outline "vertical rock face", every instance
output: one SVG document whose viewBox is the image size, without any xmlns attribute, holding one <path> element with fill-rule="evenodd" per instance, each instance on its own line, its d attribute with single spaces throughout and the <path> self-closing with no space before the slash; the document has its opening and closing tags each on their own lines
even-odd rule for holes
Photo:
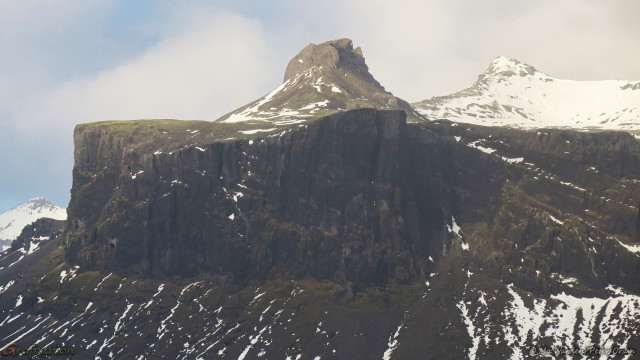
<svg viewBox="0 0 640 360">
<path fill-rule="evenodd" d="M 266 137 L 222 142 L 212 135 L 209 142 L 161 150 L 160 140 L 144 135 L 140 127 L 125 125 L 80 125 L 76 130 L 76 161 L 66 237 L 67 257 L 85 267 L 154 276 L 187 276 L 223 277 L 237 282 L 273 278 L 311 278 L 366 285 L 421 282 L 427 280 L 436 260 L 446 254 L 459 259 L 470 246 L 477 265 L 499 277 L 505 276 L 523 287 L 541 293 L 550 291 L 548 283 L 531 281 L 532 273 L 569 273 L 597 289 L 609 282 L 632 289 L 637 289 L 635 254 L 609 244 L 610 238 L 625 247 L 638 241 L 638 209 L 640 190 L 630 178 L 639 178 L 637 167 L 640 157 L 638 144 L 628 133 L 583 134 L 569 131 L 541 134 L 512 130 L 454 127 L 443 124 L 406 124 L 404 112 L 363 109 L 337 114 Z M 602 248 L 594 253 L 595 249 L 586 239 L 594 239 Z M 562 216 L 573 219 L 574 227 L 565 226 Z"/>
<path fill-rule="evenodd" d="M 428 256 L 437 257 L 442 250 L 449 201 L 442 177 L 448 171 L 441 161 L 434 168 L 416 169 L 410 159 L 429 148 L 442 153 L 446 142 L 434 142 L 426 129 L 421 137 L 407 133 L 404 112 L 364 109 L 334 115 L 287 131 L 279 136 L 230 142 L 213 142 L 209 145 L 158 154 L 127 151 L 130 139 L 110 132 L 109 128 L 76 128 L 76 159 L 66 241 L 68 257 L 86 266 L 153 275 L 205 275 L 231 277 L 236 281 L 280 275 L 329 279 L 367 284 L 414 281 L 425 278 Z"/>
</svg>

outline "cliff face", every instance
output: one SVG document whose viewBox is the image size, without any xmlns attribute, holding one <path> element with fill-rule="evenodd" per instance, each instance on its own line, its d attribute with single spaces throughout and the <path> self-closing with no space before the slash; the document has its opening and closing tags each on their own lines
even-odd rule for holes
<svg viewBox="0 0 640 360">
<path fill-rule="evenodd" d="M 82 350 L 83 357 L 105 357 L 112 352 L 120 358 L 159 357 L 274 358 L 373 358 L 414 359 L 417 353 L 445 359 L 522 357 L 534 347 L 640 347 L 640 247 L 639 243 L 640 145 L 630 134 L 546 130 L 532 131 L 457 125 L 444 121 L 419 124 L 405 123 L 404 112 L 363 109 L 341 113 L 259 136 L 227 124 L 162 120 L 84 124 L 76 127 L 74 181 L 64 236 L 0 257 L 0 316 L 0 336 L 7 337 L 26 328 L 32 329 L 20 341 L 68 344 Z M 246 133 L 247 139 L 228 139 Z"/>
<path fill-rule="evenodd" d="M 427 159 L 437 166 L 418 171 L 409 159 L 425 151 L 444 154 L 453 142 L 439 140 L 428 130 L 421 130 L 422 137 L 407 134 L 404 112 L 364 109 L 334 115 L 309 124 L 292 128 L 279 136 L 228 142 L 219 142 L 167 152 L 128 152 L 133 137 L 112 133 L 108 127 L 78 126 L 75 133 L 76 155 L 66 243 L 69 257 L 83 266 L 152 275 L 206 275 L 231 277 L 236 281 L 287 274 L 295 278 L 310 277 L 369 284 L 391 281 L 404 283 L 426 278 L 427 257 L 441 254 L 451 210 L 444 179 L 449 171 L 445 159 Z"/>
<path fill-rule="evenodd" d="M 515 130 L 451 126 L 446 123 L 406 124 L 404 112 L 362 109 L 329 116 L 267 137 L 224 142 L 201 139 L 200 145 L 166 148 L 159 137 L 156 144 L 137 151 L 140 142 L 155 142 L 136 128 L 123 131 L 116 125 L 79 125 L 75 132 L 76 162 L 65 244 L 68 258 L 86 268 L 152 276 L 200 276 L 227 279 L 235 283 L 273 278 L 324 279 L 361 286 L 425 282 L 440 257 L 452 253 L 457 262 L 466 254 L 456 249 L 471 247 L 474 260 L 498 277 L 505 276 L 536 292 L 547 293 L 552 289 L 545 278 L 531 282 L 531 274 L 564 272 L 583 279 L 590 287 L 602 288 L 610 282 L 636 289 L 638 266 L 635 255 L 604 244 L 615 238 L 621 246 L 637 243 L 639 190 L 636 182 L 640 150 L 636 141 L 626 133 L 587 134 L 568 131 L 536 133 Z M 563 224 L 567 217 L 575 222 L 573 230 Z"/>
</svg>

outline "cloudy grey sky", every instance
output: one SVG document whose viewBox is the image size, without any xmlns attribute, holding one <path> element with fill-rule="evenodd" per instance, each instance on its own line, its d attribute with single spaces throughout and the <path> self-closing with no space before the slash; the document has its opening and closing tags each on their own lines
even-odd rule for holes
<svg viewBox="0 0 640 360">
<path fill-rule="evenodd" d="M 277 0 L 269 2 L 241 0 L 232 1 L 36 0 L 0 0 L 0 213 L 33 197 L 43 196 L 64 207 L 68 203 L 73 159 L 72 131 L 75 124 L 110 119 L 168 118 L 212 120 L 266 93 L 280 84 L 287 61 L 306 45 L 348 36 L 361 48 L 372 73 L 390 92 L 411 102 L 456 91 L 471 85 L 496 56 L 512 56 L 556 77 L 580 80 L 618 79 L 640 81 L 640 2 L 608 0 L 464 1 L 447 0 L 423 1 L 334 0 L 311 2 Z"/>
</svg>

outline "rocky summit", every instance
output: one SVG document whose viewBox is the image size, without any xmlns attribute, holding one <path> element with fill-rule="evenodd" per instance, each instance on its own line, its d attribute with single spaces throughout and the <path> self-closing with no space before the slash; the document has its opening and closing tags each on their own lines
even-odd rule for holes
<svg viewBox="0 0 640 360">
<path fill-rule="evenodd" d="M 344 38 L 319 44 L 311 44 L 306 47 L 289 62 L 284 75 L 283 84 L 268 94 L 220 118 L 217 122 L 232 123 L 243 123 L 252 127 L 249 131 L 266 133 L 274 131 L 280 127 L 319 118 L 336 112 L 360 108 L 371 107 L 382 109 L 401 109 L 407 112 L 410 121 L 417 121 L 423 117 L 414 111 L 407 102 L 392 95 L 370 74 L 361 49 L 353 47 L 352 40 Z"/>
<path fill-rule="evenodd" d="M 549 351 L 625 351 L 619 358 L 633 359 L 640 344 L 640 143 L 627 132 L 589 132 L 561 129 L 531 130 L 483 126 L 445 120 L 410 122 L 402 109 L 362 108 L 272 125 L 277 131 L 240 133 L 247 121 L 186 122 L 167 120 L 104 122 L 78 125 L 74 133 L 75 159 L 68 217 L 59 237 L 55 223 L 39 225 L 41 233 L 26 229 L 17 248 L 0 256 L 0 336 L 4 345 L 70 348 L 79 358 L 116 359 L 528 359 L 549 358 Z M 316 67 L 355 73 L 366 68 L 348 39 L 306 47 L 288 68 L 285 83 Z M 523 78 L 537 72 L 523 65 Z M 499 69 L 496 76 L 522 76 L 509 74 Z"/>
</svg>

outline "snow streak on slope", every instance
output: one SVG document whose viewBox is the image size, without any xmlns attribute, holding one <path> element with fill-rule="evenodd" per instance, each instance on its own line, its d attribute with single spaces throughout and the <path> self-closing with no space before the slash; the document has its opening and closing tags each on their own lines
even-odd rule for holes
<svg viewBox="0 0 640 360">
<path fill-rule="evenodd" d="M 308 105 L 298 110 L 265 106 L 276 98 L 281 96 L 288 91 L 296 89 L 309 84 L 309 79 L 312 79 L 315 75 L 321 71 L 321 67 L 314 67 L 288 80 L 268 94 L 250 104 L 244 109 L 234 112 L 223 121 L 229 123 L 233 123 L 243 121 L 250 121 L 273 120 L 275 125 L 288 125 L 294 122 L 302 122 L 304 117 L 308 117 L 315 113 L 318 109 L 326 106 L 328 100 Z"/>
<path fill-rule="evenodd" d="M 25 204 L 15 207 L 0 215 L 0 239 L 5 240 L 15 240 L 20 234 L 23 228 L 37 220 L 44 217 L 59 220 L 66 220 L 66 209 L 61 208 L 42 198 L 31 199 Z"/>
<path fill-rule="evenodd" d="M 546 299 L 532 297 L 530 293 L 519 291 L 512 285 L 507 285 L 506 290 L 510 299 L 506 304 L 501 303 L 497 293 L 487 297 L 483 291 L 473 291 L 474 296 L 483 299 L 479 301 L 461 301 L 458 305 L 464 322 L 472 339 L 472 347 L 468 349 L 468 359 L 474 359 L 479 351 L 485 353 L 500 345 L 506 345 L 512 349 L 510 359 L 522 359 L 532 352 L 531 345 L 541 348 L 546 346 L 551 349 L 576 349 L 586 351 L 591 348 L 610 349 L 616 346 L 624 349 L 640 325 L 640 297 L 624 293 L 622 290 L 612 291 L 612 296 L 603 298 L 597 297 L 577 297 L 563 292 Z M 504 326 L 497 327 L 485 326 L 492 321 L 490 307 L 503 308 L 498 323 Z"/>
<path fill-rule="evenodd" d="M 413 104 L 414 108 L 420 113 L 432 119 L 447 119 L 452 121 L 491 126 L 504 126 L 528 129 L 550 127 L 562 127 L 584 129 L 601 129 L 640 130 L 640 82 L 620 81 L 611 80 L 603 81 L 577 81 L 557 79 L 538 71 L 534 68 L 511 58 L 498 57 L 491 64 L 488 70 L 481 75 L 472 87 L 451 95 L 436 97 Z"/>
</svg>

